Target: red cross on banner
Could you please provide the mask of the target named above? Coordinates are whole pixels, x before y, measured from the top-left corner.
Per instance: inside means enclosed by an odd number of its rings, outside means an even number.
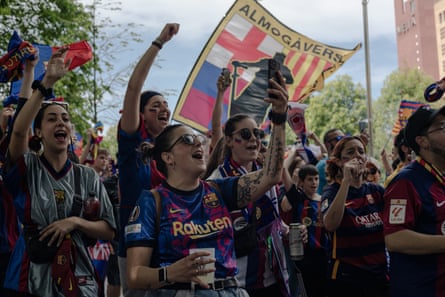
[[[342,65],[360,48],[360,44],[351,50],[332,47],[310,39],[290,29],[279,21],[257,2],[253,0],[239,0],[234,3],[216,29],[203,49],[186,82],[174,111],[173,120],[186,124],[200,131],[205,132],[211,128],[211,115],[217,93],[216,82],[222,68],[228,68],[232,75],[232,84],[229,90],[224,94],[223,115],[223,123],[231,115],[238,113],[246,113],[252,116],[259,124],[264,121],[266,112],[269,106],[263,100],[267,95],[267,80],[268,60],[273,57],[281,63],[281,72],[286,79],[290,100],[297,102],[307,97],[310,93],[323,87],[324,81]]]

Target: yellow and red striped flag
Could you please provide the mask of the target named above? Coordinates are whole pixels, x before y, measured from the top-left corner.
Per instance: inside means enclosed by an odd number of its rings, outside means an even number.
[[[223,124],[231,114],[242,112],[252,115],[260,124],[264,119],[269,105],[262,100],[267,96],[267,81],[268,59],[274,57],[282,63],[281,71],[288,85],[289,100],[296,102],[300,101],[316,90],[322,89],[325,80],[344,64],[362,45],[358,44],[352,49],[344,49],[324,44],[309,38],[291,29],[282,23],[255,0],[237,0],[228,11],[213,33],[200,55],[188,77],[174,111],[173,120],[186,124],[200,131],[204,132],[211,128],[211,115],[216,96],[216,81],[223,68],[228,68],[232,75],[232,84],[229,91],[225,93],[223,109]]]

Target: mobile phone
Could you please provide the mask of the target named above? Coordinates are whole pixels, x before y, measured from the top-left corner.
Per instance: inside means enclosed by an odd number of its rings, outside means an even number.
[[[368,129],[368,121],[366,120],[361,120],[360,122],[359,120],[358,126],[359,124],[359,129],[360,133],[362,133]]]
[[[231,74],[228,68],[223,68],[221,74],[223,75],[224,81],[224,86],[226,86],[230,85],[230,76]]]
[[[278,61],[272,58],[268,60],[268,88],[272,88],[272,87],[269,81],[270,79],[274,79],[275,81],[279,82],[279,78],[278,73],[280,71],[281,65]],[[274,94],[270,94],[269,92],[269,97],[272,98],[277,98]]]

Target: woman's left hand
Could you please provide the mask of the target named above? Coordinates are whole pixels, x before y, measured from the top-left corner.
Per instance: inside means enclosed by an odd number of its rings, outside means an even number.
[[[42,240],[49,236],[51,237],[50,241],[49,241],[48,245],[52,245],[55,244],[58,246],[60,246],[64,239],[66,235],[70,233],[71,231],[75,229],[75,225],[71,218],[64,218],[66,219],[59,220],[52,223],[44,228],[40,233],[39,241],[40,240]]]
[[[277,98],[272,98],[268,97],[263,100],[267,102],[272,104],[272,112],[279,114],[283,114],[287,112],[288,108],[288,93],[286,87],[285,80],[281,73],[282,72],[278,72],[278,76],[279,80],[278,82],[274,79],[269,79],[270,86],[267,90],[269,94],[273,94]]]
[[[198,251],[187,256],[177,261],[171,265],[168,271],[169,275],[169,281],[178,282],[190,282],[192,281],[198,284],[204,288],[209,288],[208,284],[203,282],[200,277],[204,276],[208,273],[212,273],[217,270],[214,267],[209,269],[205,268],[207,264],[216,262],[216,258],[210,258],[210,253],[206,251]]]

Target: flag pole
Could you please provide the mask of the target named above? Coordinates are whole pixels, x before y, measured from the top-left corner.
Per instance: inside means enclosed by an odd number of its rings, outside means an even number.
[[[368,20],[367,5],[370,0],[362,0],[363,14],[364,39],[365,58],[366,76],[366,88],[367,106],[368,128],[369,139],[368,146],[369,155],[373,156],[373,134],[372,105],[371,87],[370,66],[369,48],[368,25]]]

